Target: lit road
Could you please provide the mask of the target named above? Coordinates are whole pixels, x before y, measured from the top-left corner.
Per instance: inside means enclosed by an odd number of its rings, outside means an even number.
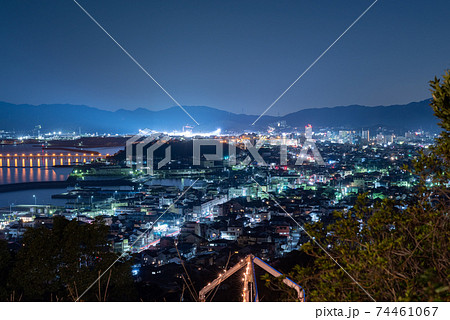
[[[156,246],[160,241],[160,239],[158,239],[153,241],[147,245],[140,248],[139,247],[139,252],[140,252],[147,249],[152,246]],[[166,237],[172,237],[176,236],[180,233],[180,229],[179,229],[175,231],[164,235]]]

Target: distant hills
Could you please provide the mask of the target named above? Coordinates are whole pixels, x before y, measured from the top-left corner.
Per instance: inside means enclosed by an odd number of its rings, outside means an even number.
[[[310,123],[315,128],[331,128],[354,129],[384,127],[398,131],[421,129],[432,131],[438,131],[437,120],[434,116],[428,100],[401,105],[369,107],[357,105],[320,108],[303,109],[280,117],[264,116],[252,128],[251,124],[258,116],[237,114],[205,106],[186,106],[185,108],[201,125],[195,127],[194,132],[207,132],[221,128],[223,132],[235,132],[265,130],[269,126],[277,126],[279,121],[282,125],[292,128],[296,127],[301,128]],[[74,131],[106,133],[135,133],[140,129],[147,128],[160,131],[182,130],[183,126],[196,124],[178,107],[173,107],[159,111],[144,109],[108,111],[82,105],[58,104],[44,105],[12,104],[0,101],[0,130],[20,132],[31,132],[36,126],[41,125],[41,132],[58,131]]]
[[[315,127],[336,127],[349,128],[353,129],[383,127],[401,131],[408,130],[415,130],[420,128],[434,132],[439,129],[437,125],[438,121],[430,105],[430,100],[426,100],[402,105],[395,105],[370,107],[358,105],[342,106],[327,108],[303,109],[280,118],[291,126],[303,126],[309,123]]]

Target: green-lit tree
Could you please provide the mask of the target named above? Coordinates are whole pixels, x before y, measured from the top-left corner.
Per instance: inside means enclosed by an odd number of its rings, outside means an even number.
[[[448,301],[450,297],[450,251],[449,245],[450,233],[449,226],[450,194],[449,189],[450,173],[450,74],[447,70],[442,80],[436,79],[430,82],[433,98],[431,104],[436,116],[440,119],[439,125],[443,130],[433,147],[422,152],[410,170],[417,176],[419,181],[415,193],[415,197],[407,202],[388,200],[369,205],[365,195],[360,195],[354,208],[346,212],[335,212],[335,222],[326,227],[321,223],[305,226],[308,232],[342,267],[341,269],[313,240],[302,246],[302,251],[315,258],[309,264],[294,267],[290,275],[305,288],[309,301],[370,301],[374,299],[378,301]],[[282,286],[278,280],[265,277],[267,285],[280,289]],[[292,300],[295,296],[285,289],[285,294],[280,296],[280,300]]]

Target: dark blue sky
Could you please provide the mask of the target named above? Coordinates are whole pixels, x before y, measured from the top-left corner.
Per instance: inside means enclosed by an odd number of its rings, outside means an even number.
[[[220,1],[124,1],[96,1],[78,0],[182,105],[204,105],[240,113],[261,114],[374,0]],[[143,107],[155,110],[173,106],[173,102],[70,0],[38,1],[32,0],[0,1],[0,100],[15,103],[60,103],[83,104],[110,110]],[[272,109],[268,114],[283,114],[305,108],[355,104],[374,105],[400,104],[429,98],[428,81],[450,67],[450,0],[380,0]]]

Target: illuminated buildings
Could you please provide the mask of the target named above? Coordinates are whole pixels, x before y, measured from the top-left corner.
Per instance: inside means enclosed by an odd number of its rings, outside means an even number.
[[[312,127],[309,123],[306,127],[305,125],[305,138],[308,139],[312,139],[313,132],[312,131]]]
[[[362,130],[361,139],[362,137],[363,142],[368,143],[370,140],[370,135],[369,130]]]

